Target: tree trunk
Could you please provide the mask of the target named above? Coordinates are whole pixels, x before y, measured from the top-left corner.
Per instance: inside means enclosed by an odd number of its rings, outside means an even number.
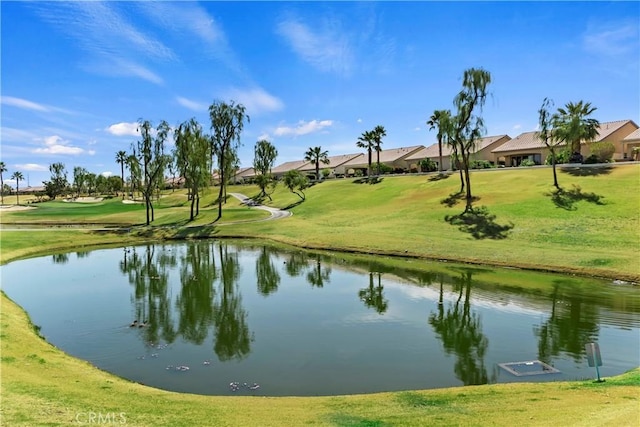
[[[378,149],[376,150],[377,154],[377,174],[379,177],[380,173],[380,166],[379,155],[380,153]]]
[[[463,163],[464,173],[466,188],[466,205],[465,212],[472,210],[472,197],[470,181],[469,172],[469,152],[465,156],[464,150],[462,155],[463,159]]]
[[[442,140],[440,139],[438,140],[439,156],[439,162],[438,169],[441,174],[443,170],[442,164],[443,162],[442,147]]]
[[[367,175],[368,179],[371,175],[371,172],[372,156],[371,148],[369,148],[368,151],[368,166]]]
[[[191,201],[190,210],[190,221],[193,221],[194,219],[194,209],[195,201],[196,197],[192,197]]]
[[[558,190],[560,189],[557,178],[556,165],[555,151],[551,151],[552,159],[552,167],[553,173],[554,185]]]

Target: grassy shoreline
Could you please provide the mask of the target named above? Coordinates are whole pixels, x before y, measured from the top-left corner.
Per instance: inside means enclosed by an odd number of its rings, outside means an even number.
[[[206,223],[212,219],[206,211],[195,227],[184,227],[185,208],[179,194],[166,198],[156,214],[161,227],[134,226],[130,232],[117,231],[64,230],[18,231],[0,230],[0,264],[27,257],[98,246],[135,244],[149,241],[198,238],[259,238],[306,248],[397,256],[414,260],[443,259],[491,265],[505,265],[581,275],[640,280],[635,250],[639,240],[637,207],[640,203],[639,165],[587,176],[561,175],[561,185],[574,186],[572,211],[556,206],[548,192],[548,169],[474,175],[480,199],[497,217],[493,225],[515,224],[506,238],[477,239],[442,220],[445,215],[454,215],[459,206],[448,207],[440,203],[455,191],[456,181],[445,179],[430,181],[426,177],[387,178],[380,184],[369,186],[343,181],[318,185],[308,189],[308,201],[293,208],[294,216],[285,220],[210,226]],[[345,396],[265,398],[238,396],[204,396],[167,392],[121,379],[68,355],[39,338],[26,313],[2,292],[0,303],[0,424],[16,426],[81,424],[91,412],[120,417],[117,421],[139,426],[252,425],[384,426],[389,425],[639,425],[640,368],[598,384],[591,380],[567,382],[505,384]],[[134,224],[140,219],[140,211],[119,212],[114,203],[99,209],[84,208],[76,218],[82,224],[99,219],[97,223]],[[511,191],[531,187],[531,181],[544,179],[544,183],[517,197],[496,190],[483,192],[484,176],[494,176],[494,184],[528,178],[527,186],[511,185]],[[227,208],[229,220],[263,219],[264,216],[232,202]],[[280,189],[273,196],[273,206],[284,207],[295,203],[295,197]],[[25,222],[23,214],[2,212],[2,224]],[[594,194],[606,199],[607,204],[593,203],[582,196]],[[29,221],[46,221],[46,213],[30,213]],[[332,193],[353,190],[350,195],[337,201]],[[61,223],[66,219],[64,211],[49,211]],[[250,196],[258,192],[248,185],[237,190]],[[531,214],[530,208],[537,207],[541,220]],[[583,242],[575,242],[575,233],[581,233]],[[588,265],[594,259],[605,265]],[[540,235],[530,234],[540,228]]]

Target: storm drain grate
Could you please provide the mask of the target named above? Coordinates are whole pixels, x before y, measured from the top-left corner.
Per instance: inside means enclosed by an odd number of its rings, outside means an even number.
[[[513,362],[497,364],[502,368],[508,372],[516,376],[523,376],[538,375],[558,373],[561,371],[539,360],[535,360],[533,361]]]

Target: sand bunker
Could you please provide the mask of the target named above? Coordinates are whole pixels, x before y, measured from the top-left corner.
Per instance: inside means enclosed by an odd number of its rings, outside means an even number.
[[[16,211],[33,209],[37,208],[33,206],[15,205],[0,205],[0,209],[3,211]]]
[[[65,202],[91,203],[93,203],[102,201],[104,199],[101,197],[76,197],[78,198],[64,199]]]

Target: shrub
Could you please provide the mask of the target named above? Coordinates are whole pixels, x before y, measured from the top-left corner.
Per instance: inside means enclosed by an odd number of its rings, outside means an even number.
[[[493,166],[489,161],[483,160],[472,160],[470,164],[470,169],[488,169],[493,167]]]
[[[603,141],[601,142],[595,142],[590,145],[591,154],[585,163],[587,163],[593,156],[595,159],[594,163],[605,163],[610,162],[615,151],[615,146],[611,142]]]
[[[436,162],[428,158],[425,158],[419,162],[419,164],[421,171],[425,172],[429,172],[436,171],[438,168]]]
[[[386,164],[382,163],[380,165],[380,174],[388,174],[392,172],[393,170],[394,169]],[[378,169],[378,163],[374,163],[373,165],[372,163],[372,174],[373,174],[377,173]]]
[[[527,167],[534,166],[536,165],[534,161],[528,159],[524,159],[520,164],[520,167]]]
[[[568,151],[564,150],[563,151],[557,152],[555,153],[556,159],[556,164],[559,164],[568,163],[569,157],[570,157],[570,153]],[[546,158],[545,163],[547,165],[551,165],[552,163],[552,155],[550,155]]]

